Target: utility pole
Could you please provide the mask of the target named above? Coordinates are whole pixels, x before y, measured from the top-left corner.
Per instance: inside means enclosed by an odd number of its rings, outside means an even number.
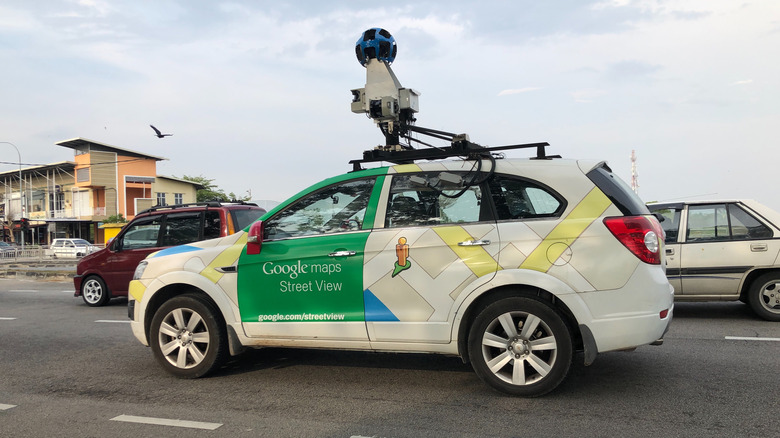
[[[0,143],[12,145],[16,150],[18,155],[19,171],[19,175],[20,213],[20,223],[21,245],[24,250],[24,230],[22,226],[22,220],[24,217],[25,211],[23,197],[23,191],[22,182],[23,184],[22,175],[22,165],[20,152],[17,146],[10,142],[0,141]]]

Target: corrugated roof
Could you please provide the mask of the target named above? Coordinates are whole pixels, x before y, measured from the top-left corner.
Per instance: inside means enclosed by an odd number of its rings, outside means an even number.
[[[57,145],[77,150],[84,150],[83,149],[100,151],[111,152],[127,156],[149,158],[160,161],[169,159],[152,155],[126,149],[121,148],[114,146],[79,137],[74,139],[64,140],[56,143]]]

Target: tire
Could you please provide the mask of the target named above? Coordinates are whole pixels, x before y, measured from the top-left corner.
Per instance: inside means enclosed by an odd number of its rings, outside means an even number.
[[[226,331],[217,310],[213,304],[193,294],[185,294],[173,298],[163,304],[156,312],[151,323],[150,344],[156,359],[169,373],[181,378],[197,378],[207,375],[221,366],[226,361],[228,349]]]
[[[468,341],[469,356],[476,374],[491,387],[506,394],[528,397],[540,396],[553,390],[565,379],[571,366],[573,351],[571,334],[563,319],[554,308],[536,299],[521,297],[513,297],[499,300],[489,305],[477,315],[470,329]]]
[[[765,320],[774,321],[780,321],[780,273],[776,272],[770,272],[757,277],[752,283],[748,292],[748,300],[751,307],[756,314]]]
[[[94,307],[98,307],[106,305],[109,301],[111,297],[111,294],[102,278],[95,276],[89,276],[82,282],[81,289],[81,294],[84,302],[89,306]]]

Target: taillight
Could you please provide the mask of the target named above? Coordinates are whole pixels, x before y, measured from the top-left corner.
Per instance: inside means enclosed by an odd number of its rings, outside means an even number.
[[[264,225],[262,221],[258,220],[251,225],[248,233],[247,244],[247,255],[253,255],[260,254],[262,243],[264,231]]]
[[[639,216],[627,216],[625,217],[612,217],[604,219],[604,224],[620,242],[642,261],[649,264],[661,264],[661,238],[663,232],[658,221],[653,217]]]

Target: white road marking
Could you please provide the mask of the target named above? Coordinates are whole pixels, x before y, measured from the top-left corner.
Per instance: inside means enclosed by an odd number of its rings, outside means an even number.
[[[725,336],[726,341],[727,340],[733,340],[754,341],[767,341],[780,342],[780,338],[758,337],[743,337],[729,336]]]
[[[0,404],[0,410],[7,410],[16,407],[16,405],[4,404]]]
[[[12,317],[0,317],[0,320],[14,320],[18,318]]]
[[[99,323],[129,323],[132,321],[128,320],[97,320],[94,322]]]
[[[38,292],[38,290],[29,290],[18,289],[14,290],[9,290],[9,292],[16,293],[27,293]]]
[[[125,415],[121,415],[111,419],[111,421],[118,421],[134,423],[169,426],[186,428],[190,428],[210,430],[215,430],[223,425],[220,423],[210,423],[182,420],[146,417]]]

